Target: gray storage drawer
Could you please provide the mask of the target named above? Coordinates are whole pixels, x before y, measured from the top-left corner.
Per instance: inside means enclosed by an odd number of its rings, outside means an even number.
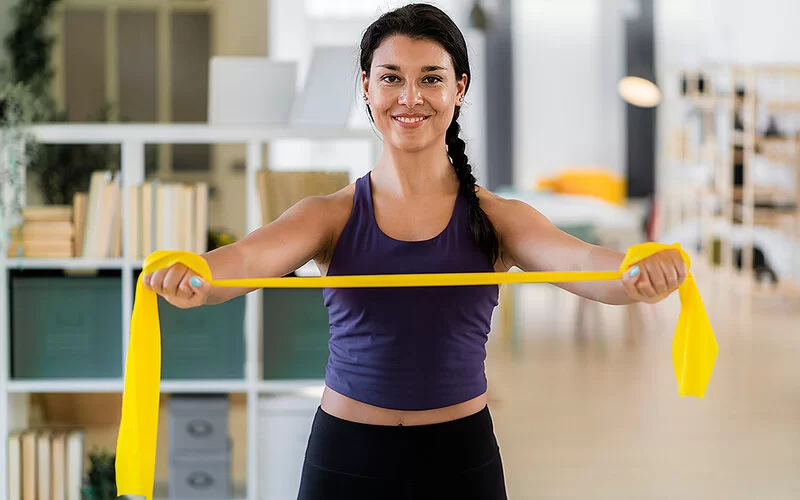
[[[227,500],[231,498],[231,465],[230,454],[229,450],[224,453],[192,457],[176,457],[170,460],[168,492],[170,500]]]
[[[227,396],[214,396],[192,395],[190,396],[171,396],[169,403],[169,438],[171,455],[192,456],[209,453],[221,453],[228,449],[228,419],[229,405]]]

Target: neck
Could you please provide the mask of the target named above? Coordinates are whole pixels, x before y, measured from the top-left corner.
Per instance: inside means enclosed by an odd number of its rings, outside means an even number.
[[[386,143],[378,165],[373,169],[372,178],[378,182],[382,187],[402,196],[449,192],[458,189],[458,180],[443,144],[415,152],[407,152]]]

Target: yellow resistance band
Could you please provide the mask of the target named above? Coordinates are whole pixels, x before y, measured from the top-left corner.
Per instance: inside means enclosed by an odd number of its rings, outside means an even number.
[[[205,259],[195,253],[176,251],[157,251],[148,256],[137,284],[127,355],[121,419],[116,452],[117,495],[139,495],[151,500],[153,492],[160,391],[161,352],[157,294],[143,286],[142,277],[155,271],[181,262],[214,286],[254,288],[391,287],[453,286],[528,283],[557,283],[581,281],[611,281],[621,279],[623,273],[635,263],[657,252],[672,248],[680,251],[689,270],[690,258],[678,244],[643,243],[629,249],[618,272],[549,272],[473,273],[351,276],[214,280]],[[686,279],[679,289],[681,309],[673,341],[672,356],[680,396],[704,397],[715,364],[718,348],[705,308],[691,273],[687,273]]]

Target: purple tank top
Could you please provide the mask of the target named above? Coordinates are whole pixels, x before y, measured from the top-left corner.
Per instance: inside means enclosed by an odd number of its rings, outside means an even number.
[[[337,392],[370,405],[399,410],[423,410],[443,407],[466,401],[485,392],[487,385],[485,374],[486,343],[493,311],[498,302],[498,285],[475,286],[384,288],[327,288],[322,291],[330,322],[329,356],[326,371],[326,385]],[[490,272],[494,269],[472,239],[469,227],[469,203],[459,192],[451,219],[443,232],[428,240],[414,242],[395,240],[381,231],[374,218],[370,173],[356,180],[353,210],[336,245],[328,271],[328,276],[372,274]]]

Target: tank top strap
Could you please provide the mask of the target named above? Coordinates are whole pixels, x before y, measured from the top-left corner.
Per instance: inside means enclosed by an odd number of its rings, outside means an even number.
[[[370,173],[368,173],[356,179],[354,197],[354,208],[357,208],[359,211],[371,209],[372,202],[371,198]]]

